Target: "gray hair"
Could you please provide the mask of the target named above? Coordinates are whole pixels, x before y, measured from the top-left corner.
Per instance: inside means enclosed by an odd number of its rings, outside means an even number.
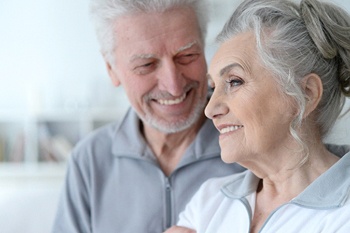
[[[245,0],[236,10],[227,22],[217,38],[217,43],[222,43],[242,32],[251,31],[255,34],[258,53],[265,67],[271,71],[285,94],[293,97],[299,108],[299,113],[290,126],[291,135],[307,150],[302,140],[297,133],[296,129],[301,125],[306,103],[306,97],[301,86],[301,81],[304,76],[311,73],[315,73],[320,76],[323,84],[323,96],[316,110],[317,114],[317,123],[320,128],[320,135],[324,138],[333,126],[340,114],[345,102],[345,96],[350,96],[350,16],[339,7],[328,3],[322,3],[316,0],[302,0],[299,5],[291,1],[285,0]]]
[[[179,8],[188,8],[193,9],[197,17],[203,42],[206,35],[206,32],[208,20],[208,10],[203,0],[90,0],[90,14],[94,22],[98,41],[100,46],[101,53],[110,61],[112,61],[112,53],[115,47],[114,28],[114,24],[119,16],[140,12],[152,13],[153,12],[165,12],[172,9]]]

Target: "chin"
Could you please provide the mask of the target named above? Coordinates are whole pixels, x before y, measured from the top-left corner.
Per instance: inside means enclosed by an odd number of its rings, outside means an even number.
[[[223,161],[224,162],[228,164],[235,163],[236,161],[236,159],[231,155],[233,154],[229,154],[229,155],[226,153],[221,152],[221,158]]]

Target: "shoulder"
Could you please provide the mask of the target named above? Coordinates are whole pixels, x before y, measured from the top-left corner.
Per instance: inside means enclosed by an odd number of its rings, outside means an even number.
[[[238,180],[242,180],[241,176],[244,177],[246,172],[242,172],[228,176],[217,178],[212,178],[203,183],[200,188],[187,205],[184,211],[180,214],[179,219],[178,225],[195,229],[205,229],[213,217],[218,211],[222,211],[221,207],[227,205],[228,203],[222,204],[225,202],[230,202],[231,200],[222,192],[222,188]]]
[[[137,121],[133,119],[138,117],[136,115],[132,110],[128,110],[125,114],[121,119],[103,126],[94,130],[83,137],[75,146],[73,150],[73,156],[79,157],[83,155],[79,154],[89,154],[93,152],[98,152],[107,149],[111,149],[111,146],[117,136],[121,134],[121,128],[127,128],[135,122],[130,123],[130,121]]]
[[[111,151],[112,139],[111,135],[114,130],[116,126],[116,123],[111,123],[96,130],[92,132],[87,135],[76,144],[68,160],[67,165],[67,176],[69,176],[69,181],[82,179],[89,180],[97,172],[99,177],[104,177],[110,171],[107,168],[113,164],[113,156]]]
[[[241,178],[245,173],[244,172],[240,173],[234,174],[227,176],[215,178],[211,178],[204,182],[202,186],[203,189],[211,189],[213,188],[219,190],[224,186],[231,183],[231,182]]]
[[[246,172],[246,171],[243,172],[227,176],[216,178],[211,178],[204,182],[194,196],[191,201],[192,202],[197,206],[200,207],[208,206],[208,200],[211,200],[211,203],[215,203],[224,199],[225,197],[224,193],[222,191],[223,188],[227,188],[227,187],[244,179]]]
[[[71,154],[72,158],[76,160],[87,159],[86,157],[94,156],[95,155],[101,153],[101,152],[105,154],[111,150],[111,147],[113,135],[117,127],[118,123],[111,123],[107,125],[97,129],[91,132],[82,138],[75,146]]]
[[[117,127],[118,123],[111,123],[106,125],[91,132],[85,136],[82,140],[77,143],[76,147],[78,150],[81,149],[88,147],[95,146],[100,142],[107,142],[111,141],[113,134],[115,131]]]
[[[345,145],[329,144],[325,144],[326,148],[332,153],[336,155],[341,158],[341,156],[342,158],[345,154],[350,153],[350,145]]]
[[[248,172],[247,170],[245,171],[227,176],[216,178],[211,178],[204,182],[198,191],[198,193],[202,193],[207,195],[212,195],[215,193],[220,193],[224,189],[230,188],[230,189],[235,187],[237,184],[237,186],[242,183],[246,176]]]

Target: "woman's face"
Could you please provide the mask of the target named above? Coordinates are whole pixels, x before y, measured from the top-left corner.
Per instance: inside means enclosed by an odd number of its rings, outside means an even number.
[[[226,163],[237,162],[245,166],[263,162],[268,163],[275,160],[270,155],[282,152],[283,145],[286,145],[286,141],[290,139],[289,127],[295,112],[295,108],[290,100],[281,92],[277,83],[272,77],[272,73],[264,68],[257,54],[255,36],[250,32],[246,32],[238,35],[226,42],[222,44],[214,56],[211,62],[208,75],[212,86],[215,87],[214,92],[205,110],[206,116],[212,119],[216,127],[220,132],[220,138],[219,140],[222,152],[222,158]]]

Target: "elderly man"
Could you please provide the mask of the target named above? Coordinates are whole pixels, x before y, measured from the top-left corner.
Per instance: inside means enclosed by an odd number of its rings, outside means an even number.
[[[209,178],[227,175],[244,170],[239,166],[222,163],[218,141],[218,134],[211,121],[205,118],[203,111],[207,101],[206,61],[204,55],[204,40],[206,28],[207,13],[202,0],[93,0],[91,8],[91,12],[95,19],[97,34],[110,78],[115,86],[122,85],[132,106],[122,121],[102,128],[93,133],[79,143],[74,150],[70,159],[65,183],[53,229],[55,233],[111,232],[160,233],[176,223],[178,215],[202,183]]]

